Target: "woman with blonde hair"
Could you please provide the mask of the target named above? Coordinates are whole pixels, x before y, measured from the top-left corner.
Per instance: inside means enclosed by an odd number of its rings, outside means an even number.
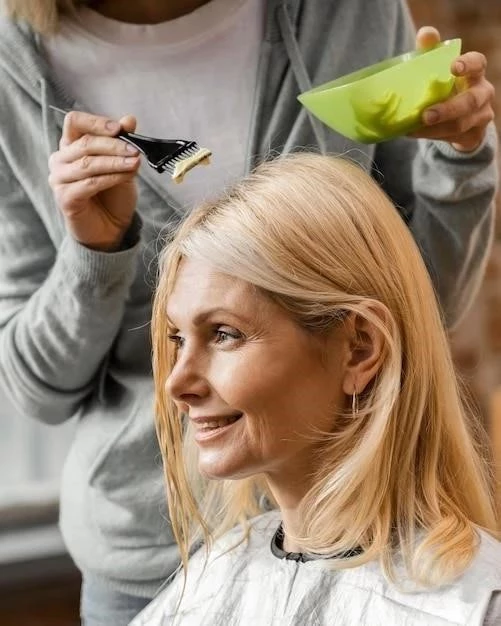
[[[461,54],[452,67],[464,90],[424,114],[420,133],[376,145],[362,145],[346,140],[308,117],[297,100],[298,92],[374,62],[438,42],[440,35],[429,28],[416,33],[405,1],[401,0],[133,0],[0,0],[7,16],[0,18],[0,213],[2,232],[0,251],[0,386],[17,412],[55,425],[75,417],[75,436],[61,475],[60,526],[68,551],[82,573],[81,616],[87,626],[124,626],[155,596],[161,583],[178,567],[179,557],[167,518],[152,407],[153,388],[149,323],[157,255],[155,242],[165,223],[178,221],[192,207],[240,179],[269,153],[287,153],[306,146],[327,153],[351,152],[383,186],[400,211],[425,258],[449,326],[455,324],[469,304],[483,276],[493,230],[497,136],[493,121],[493,87],[486,77],[486,60],[478,51]],[[214,152],[211,167],[194,169],[181,185],[172,185],[167,174],[159,176],[133,148],[116,137],[119,130],[135,130],[144,135],[193,139]],[[53,108],[72,110],[66,117]]]
[[[185,571],[133,621],[134,625],[186,624],[210,626],[245,624],[426,626],[500,624],[501,546],[495,537],[496,522],[485,465],[466,418],[433,288],[417,247],[387,195],[357,166],[341,159],[304,154],[265,163],[218,201],[205,204],[189,216],[163,254],[154,306],[153,335],[158,434],[165,465],[170,515]],[[204,545],[189,559],[190,553],[202,541]]]

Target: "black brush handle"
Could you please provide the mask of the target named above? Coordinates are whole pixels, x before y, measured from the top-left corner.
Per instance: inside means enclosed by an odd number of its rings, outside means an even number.
[[[141,135],[124,131],[118,133],[117,137],[130,144],[136,147],[139,151],[143,153],[151,166],[159,171],[162,171],[162,164],[167,160],[176,156],[185,149],[188,142],[183,140],[165,140]]]

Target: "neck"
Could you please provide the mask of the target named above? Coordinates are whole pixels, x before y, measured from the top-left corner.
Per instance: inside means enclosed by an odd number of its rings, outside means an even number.
[[[281,511],[284,537],[283,548],[285,552],[290,552],[301,553],[303,550],[299,542],[294,541],[294,537],[298,535],[300,521],[298,518],[296,510],[283,508],[281,506],[280,511]]]
[[[284,550],[288,552],[302,552],[302,547],[291,538],[298,535],[303,521],[300,517],[298,511],[300,503],[309,489],[310,485],[303,475],[303,480],[283,481],[274,476],[267,476],[268,486],[280,510],[283,522],[284,536]]]
[[[138,24],[155,24],[175,19],[187,14],[208,3],[208,0],[136,0],[133,2],[126,2],[122,0],[97,0],[90,4],[91,8],[106,17],[122,22]]]

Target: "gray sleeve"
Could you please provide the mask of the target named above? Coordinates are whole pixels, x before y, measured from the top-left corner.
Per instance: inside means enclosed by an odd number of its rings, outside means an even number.
[[[57,423],[73,415],[92,390],[98,371],[114,340],[120,325],[128,292],[135,273],[138,244],[126,250],[111,254],[95,252],[84,247],[67,235],[58,250],[20,183],[4,164],[0,172],[0,217],[1,223],[0,250],[0,381],[9,399],[20,412],[50,423]]]
[[[400,139],[380,148],[376,164],[383,176],[382,185],[400,210],[410,229],[420,249],[429,271],[448,326],[452,327],[459,322],[479,288],[487,260],[493,235],[495,208],[494,201],[498,180],[496,164],[496,130],[492,125],[483,144],[475,153],[466,154],[457,152],[448,143],[424,140]]]
[[[374,173],[403,215],[421,251],[429,271],[448,326],[453,327],[459,322],[478,290],[487,261],[493,235],[495,210],[494,199],[498,183],[496,160],[497,136],[495,126],[491,124],[483,144],[474,153],[461,153],[445,142],[403,138],[379,144],[376,151]],[[395,37],[395,55],[414,47],[414,28],[404,4],[401,0],[399,22]]]
[[[492,595],[488,606],[486,614],[484,619],[483,626],[501,626],[501,591],[495,591]]]

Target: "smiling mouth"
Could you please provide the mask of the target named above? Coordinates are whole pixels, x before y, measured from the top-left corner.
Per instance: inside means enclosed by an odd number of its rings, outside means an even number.
[[[239,420],[242,416],[242,413],[237,415],[217,418],[213,418],[203,421],[198,421],[196,424],[198,430],[202,432],[208,432],[223,428],[232,424]]]

